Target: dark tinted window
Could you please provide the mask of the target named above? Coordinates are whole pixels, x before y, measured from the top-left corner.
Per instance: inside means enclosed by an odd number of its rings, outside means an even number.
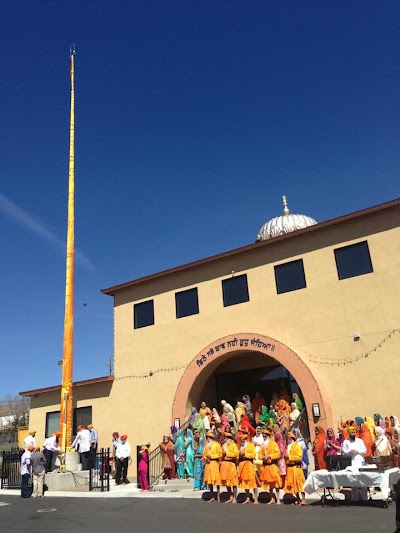
[[[88,425],[92,423],[92,409],[91,405],[86,407],[76,408],[75,407],[73,415],[73,434],[77,434],[77,427],[82,424],[86,429]]]
[[[287,263],[275,266],[275,276],[277,292],[279,294],[301,289],[306,287],[306,282],[302,258],[298,260],[292,261]]]
[[[244,302],[249,301],[249,297],[247,281],[247,275],[243,274],[245,275],[235,276],[222,281],[223,297],[224,307],[229,306],[237,304]]]
[[[361,275],[373,272],[373,269],[367,241],[364,241],[359,243],[340,248],[334,250],[337,269],[339,279],[344,279]]]
[[[175,294],[176,306],[176,318],[179,318],[192,315],[199,313],[198,296],[197,288],[193,288],[188,290],[182,291]]]
[[[144,302],[134,305],[134,328],[136,329],[152,325],[154,324],[154,303],[152,299],[148,301]]]
[[[51,434],[60,431],[60,411],[56,411],[54,412],[50,412],[46,413],[46,421],[45,436],[46,438],[51,436]]]

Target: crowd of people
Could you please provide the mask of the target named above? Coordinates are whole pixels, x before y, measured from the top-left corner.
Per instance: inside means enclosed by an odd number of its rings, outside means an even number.
[[[377,413],[372,417],[358,417],[344,421],[341,417],[336,431],[331,427],[325,431],[320,425],[315,428],[315,437],[311,442],[303,436],[299,427],[300,415],[304,407],[301,399],[295,392],[290,405],[284,389],[280,395],[274,395],[269,408],[258,392],[252,402],[247,394],[234,407],[225,401],[221,400],[221,412],[202,403],[199,409],[193,408],[186,429],[171,428],[171,434],[164,436],[160,446],[163,462],[164,479],[193,478],[194,490],[211,490],[211,501],[220,500],[220,487],[226,486],[228,502],[237,503],[237,488],[245,489],[245,503],[250,503],[250,491],[253,491],[253,501],[258,504],[258,492],[259,488],[270,492],[270,504],[281,502],[281,491],[295,495],[295,503],[304,504],[303,486],[310,470],[310,454],[314,456],[315,470],[331,468],[332,457],[340,455],[349,458],[351,466],[357,468],[364,466],[369,457],[387,457],[396,468],[399,464],[400,440],[400,426],[398,418],[394,415],[384,418]],[[352,500],[358,500],[359,488],[352,488]],[[361,490],[361,499],[366,499],[366,492]]]
[[[338,422],[337,432],[333,428],[329,428],[325,431],[322,427],[316,427],[315,433],[316,433],[313,443],[313,452],[315,459],[315,469],[326,469],[329,465],[330,457],[340,455],[347,455],[348,453],[344,443],[352,438],[361,440],[362,444],[361,447],[363,460],[369,457],[390,457],[392,462],[395,467],[399,467],[400,439],[400,426],[399,419],[393,415],[383,418],[379,413],[375,413],[373,417],[358,417],[344,421],[342,417]]]
[[[270,492],[271,498],[270,503],[280,504],[281,499],[280,490],[293,494],[297,503],[304,504],[304,494],[302,490],[309,463],[307,443],[298,428],[290,429],[298,421],[304,406],[298,394],[294,393],[292,399],[283,388],[280,395],[274,393],[269,408],[259,392],[250,402],[250,397],[246,395],[236,402],[235,408],[223,399],[221,403],[221,414],[214,408],[210,408],[203,401],[198,411],[193,407],[186,430],[171,428],[171,435],[165,435],[160,445],[163,461],[164,479],[185,478],[193,478],[194,490],[204,490],[208,487],[213,495],[213,487],[217,487],[216,500],[220,497],[220,486],[227,486],[228,502],[237,503],[237,488],[243,488],[246,493],[245,503],[250,503],[250,493],[252,489],[254,503],[258,503],[258,487]],[[211,502],[215,499],[212,495]]]
[[[326,432],[321,426],[315,427],[315,437],[312,448],[315,460],[315,469],[332,469],[333,458],[342,456],[350,460],[350,466],[357,470],[365,466],[369,462],[384,462],[390,466],[399,467],[400,441],[400,426],[398,418],[393,415],[383,418],[379,413],[375,413],[373,417],[358,417],[344,421],[340,418],[336,433],[333,428],[328,428]],[[363,487],[351,487],[351,501],[366,501],[368,497],[367,488]]]
[[[44,492],[44,484],[45,474],[53,471],[55,467],[55,459],[61,456],[62,451],[60,444],[61,432],[53,432],[50,437],[46,438],[41,448],[36,442],[36,430],[30,430],[23,444],[24,452],[21,457],[20,471],[21,473],[21,497],[28,498],[32,496],[37,497],[42,497]],[[86,429],[82,424],[77,427],[77,433],[72,445],[80,454],[80,461],[82,465],[82,470],[88,470],[94,467],[94,463],[98,444],[98,432],[91,423]],[[32,488],[29,487],[29,481],[32,477]]]

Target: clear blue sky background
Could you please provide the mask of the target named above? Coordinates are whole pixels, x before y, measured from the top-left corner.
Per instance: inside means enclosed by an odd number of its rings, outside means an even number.
[[[113,352],[113,298],[101,295],[99,289],[253,242],[261,224],[281,212],[281,195],[286,193],[291,211],[307,214],[321,221],[398,197],[399,154],[400,8],[398,1],[289,1],[283,2],[202,1],[87,1],[83,2],[7,0],[1,8],[1,95],[0,186],[1,284],[0,335],[1,376],[0,395],[59,383],[61,374],[56,362],[62,355],[69,127],[69,45],[76,42],[76,245],[80,253],[76,269],[75,380],[107,375],[107,359]]]

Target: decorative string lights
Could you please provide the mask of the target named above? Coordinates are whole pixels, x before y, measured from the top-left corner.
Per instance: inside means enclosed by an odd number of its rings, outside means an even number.
[[[350,356],[343,358],[338,359],[326,357],[317,356],[317,355],[308,354],[310,361],[319,364],[324,364],[333,366],[338,365],[342,365],[351,364],[360,360],[368,357],[371,353],[376,352],[380,349],[387,340],[397,333],[400,333],[400,329],[393,329],[390,333],[375,346],[369,350],[363,353],[356,356]]]
[[[142,374],[132,375],[123,376],[115,378],[115,380],[137,379],[142,379],[149,378],[159,373],[170,372],[181,370],[181,369],[186,368],[186,365],[180,365],[182,366],[178,366],[167,368],[163,368],[154,370],[150,370],[147,372]]]

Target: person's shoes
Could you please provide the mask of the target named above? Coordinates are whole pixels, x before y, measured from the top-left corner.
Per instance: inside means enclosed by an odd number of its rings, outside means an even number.
[[[130,484],[130,482],[127,478],[123,483],[125,485]]]

